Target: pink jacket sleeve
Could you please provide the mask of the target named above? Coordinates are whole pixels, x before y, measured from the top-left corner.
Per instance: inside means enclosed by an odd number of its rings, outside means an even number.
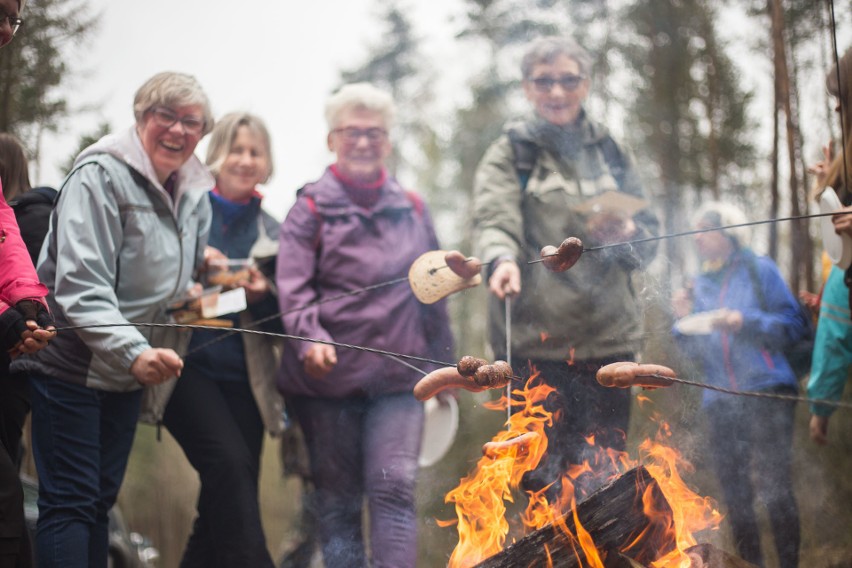
[[[13,210],[8,204],[2,194],[2,182],[0,182],[0,268],[0,313],[22,300],[27,299],[37,300],[45,304],[44,299],[48,293],[48,288],[39,282],[36,272],[20,234]]]

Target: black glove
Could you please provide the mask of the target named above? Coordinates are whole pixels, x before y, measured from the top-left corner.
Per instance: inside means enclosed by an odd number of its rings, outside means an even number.
[[[5,351],[11,349],[21,341],[21,335],[29,329],[25,323],[29,320],[34,320],[42,329],[55,325],[47,309],[39,302],[31,300],[22,300],[13,307],[9,308],[0,315],[0,348]]]
[[[27,330],[26,321],[22,314],[15,307],[10,307],[0,315],[0,347],[3,351],[7,351],[13,348],[21,339],[21,334]]]
[[[40,302],[32,300],[22,300],[15,305],[15,307],[25,320],[32,320],[36,322],[41,329],[46,329],[50,326],[56,325],[46,307]]]

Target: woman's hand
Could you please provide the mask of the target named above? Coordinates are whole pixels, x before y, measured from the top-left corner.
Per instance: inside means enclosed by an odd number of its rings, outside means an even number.
[[[27,320],[26,325],[28,329],[21,334],[21,340],[13,349],[16,355],[21,354],[34,353],[46,347],[49,341],[55,337],[56,333],[54,325],[50,325],[45,328],[40,327],[34,320]]]
[[[676,319],[680,319],[692,313],[693,306],[692,293],[686,288],[682,288],[675,291],[672,296],[671,302],[673,313]]]
[[[852,236],[852,206],[841,208],[838,213],[831,217],[835,232],[839,235],[846,234]]]
[[[828,441],[827,437],[828,435],[828,430],[829,416],[822,416],[812,415],[810,419],[809,428],[811,440],[818,445],[827,445]]]
[[[130,372],[141,385],[154,385],[162,383],[171,378],[180,376],[183,366],[183,361],[174,350],[165,348],[149,348],[138,356],[131,365]]]
[[[315,344],[310,348],[305,357],[303,363],[305,372],[313,379],[322,379],[332,370],[337,363],[336,351],[333,345],[321,344]]]
[[[498,299],[503,300],[507,296],[514,296],[520,293],[521,289],[521,278],[520,269],[514,260],[502,260],[495,268],[492,275],[489,280],[489,289]]]
[[[713,328],[722,332],[735,333],[739,332],[743,326],[743,314],[739,310],[723,309],[718,318],[713,323]]]
[[[211,261],[226,261],[229,259],[226,255],[216,248],[211,246],[206,246],[204,250],[203,263],[202,271],[207,271],[209,267]]]
[[[236,286],[244,288],[246,295],[246,300],[248,304],[253,304],[258,302],[265,298],[269,293],[271,288],[268,280],[257,268],[253,266],[249,268],[249,278],[238,281]]]
[[[831,139],[828,144],[823,147],[823,160],[819,161],[808,168],[808,172],[814,175],[816,188],[817,187],[821,188],[825,186],[827,180],[827,176],[833,157],[834,152],[833,147],[833,142]]]

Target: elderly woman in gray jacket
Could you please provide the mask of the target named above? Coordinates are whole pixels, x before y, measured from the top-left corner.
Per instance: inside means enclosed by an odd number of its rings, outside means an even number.
[[[192,154],[198,142],[214,125],[207,96],[192,76],[168,72],[153,76],[137,91],[133,107],[137,124],[123,132],[107,136],[82,152],[62,186],[39,263],[38,275],[50,290],[50,308],[58,327],[81,326],[78,330],[60,332],[51,348],[16,361],[13,369],[27,371],[31,376],[33,415],[33,453],[39,476],[39,515],[36,544],[40,567],[106,567],[108,546],[107,513],[115,501],[124,474],[139,415],[143,386],[160,384],[179,375],[184,363],[179,355],[178,332],[171,329],[124,327],[85,328],[92,325],[137,322],[167,322],[166,309],[170,299],[183,294],[201,263],[210,223],[210,206],[205,193],[215,184],[206,167]]]

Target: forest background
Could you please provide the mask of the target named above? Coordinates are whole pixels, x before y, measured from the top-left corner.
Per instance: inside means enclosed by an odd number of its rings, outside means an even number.
[[[571,34],[592,53],[596,64],[588,110],[631,147],[666,234],[688,229],[689,214],[703,199],[729,199],[744,207],[754,221],[808,213],[816,208],[806,197],[812,182],[806,170],[830,138],[840,148],[838,119],[823,85],[836,51],[852,46],[852,6],[819,0],[448,0],[443,20],[427,19],[415,0],[394,0],[373,5],[357,46],[339,46],[338,66],[292,72],[293,90],[319,76],[326,77],[316,108],[334,87],[349,81],[368,80],[390,91],[399,105],[393,168],[404,184],[423,193],[434,214],[443,246],[471,253],[470,210],[473,172],[486,147],[498,136],[504,123],[528,110],[519,88],[518,63],[526,43],[542,34]],[[129,126],[132,91],[152,73],[140,73],[118,104],[126,108],[128,122],[111,122],[98,108],[113,104],[114,92],[81,104],[73,91],[99,73],[86,65],[87,55],[104,49],[98,37],[117,33],[101,27],[105,15],[94,0],[29,0],[20,36],[0,53],[0,130],[17,134],[30,150],[34,181],[56,184],[46,172],[66,170],[77,150],[108,131]],[[796,442],[796,478],[804,538],[803,566],[852,566],[852,479],[852,416],[841,410],[831,423],[831,445],[818,449],[807,440],[807,409],[801,405]],[[151,537],[162,553],[161,566],[176,566],[194,514],[197,480],[176,444],[167,436],[158,444],[153,429],[141,427],[120,501],[131,527]],[[423,470],[420,479],[420,566],[444,566],[457,537],[452,528],[438,528],[434,520],[454,518],[443,497],[476,462],[482,445],[501,427],[502,415],[481,407],[488,395],[462,395],[460,402],[462,418],[456,442],[444,461]],[[666,348],[671,319],[667,298],[696,267],[688,238],[662,241],[658,257],[640,284],[647,310],[645,359],[686,369]],[[776,259],[794,291],[820,288],[818,220],[763,225],[755,233],[754,249]],[[276,557],[298,537],[300,489],[297,477],[283,478],[276,440],[267,440],[261,495],[269,544]],[[651,397],[670,422],[680,448],[696,467],[689,480],[703,495],[719,495],[704,455],[698,391],[684,387]],[[459,354],[488,355],[485,340],[485,292],[479,288],[451,298]],[[270,211],[281,219],[296,186],[317,176],[329,157],[321,146],[325,136],[320,116],[309,138],[317,145],[315,157],[288,163],[295,152],[287,141],[278,168],[314,167],[273,199],[268,187]],[[192,0],[175,8],[168,2],[145,3],[154,43],[156,16],[177,18],[189,38],[212,30],[193,28],[192,10],[210,10],[211,4]],[[273,61],[310,60],[316,50],[265,44],[266,51],[249,54],[274,69]],[[221,62],[225,80],[245,80],[244,106],[269,120],[275,142],[279,118],[252,109],[251,77],[238,77],[239,45],[234,45],[235,60]],[[222,25],[262,26],[264,2],[238,14],[219,12]],[[636,407],[630,434],[632,448],[652,431],[647,410]],[[54,159],[57,138],[73,125],[86,125],[62,160]],[[438,62],[423,51],[436,31],[449,38],[443,49],[450,57]],[[303,110],[281,91],[279,111],[298,114]],[[173,50],[192,51],[191,40],[170,37]],[[726,530],[703,537],[730,549]],[[232,109],[219,106],[216,89],[207,90],[218,112]],[[326,20],[330,30],[346,13]]]

